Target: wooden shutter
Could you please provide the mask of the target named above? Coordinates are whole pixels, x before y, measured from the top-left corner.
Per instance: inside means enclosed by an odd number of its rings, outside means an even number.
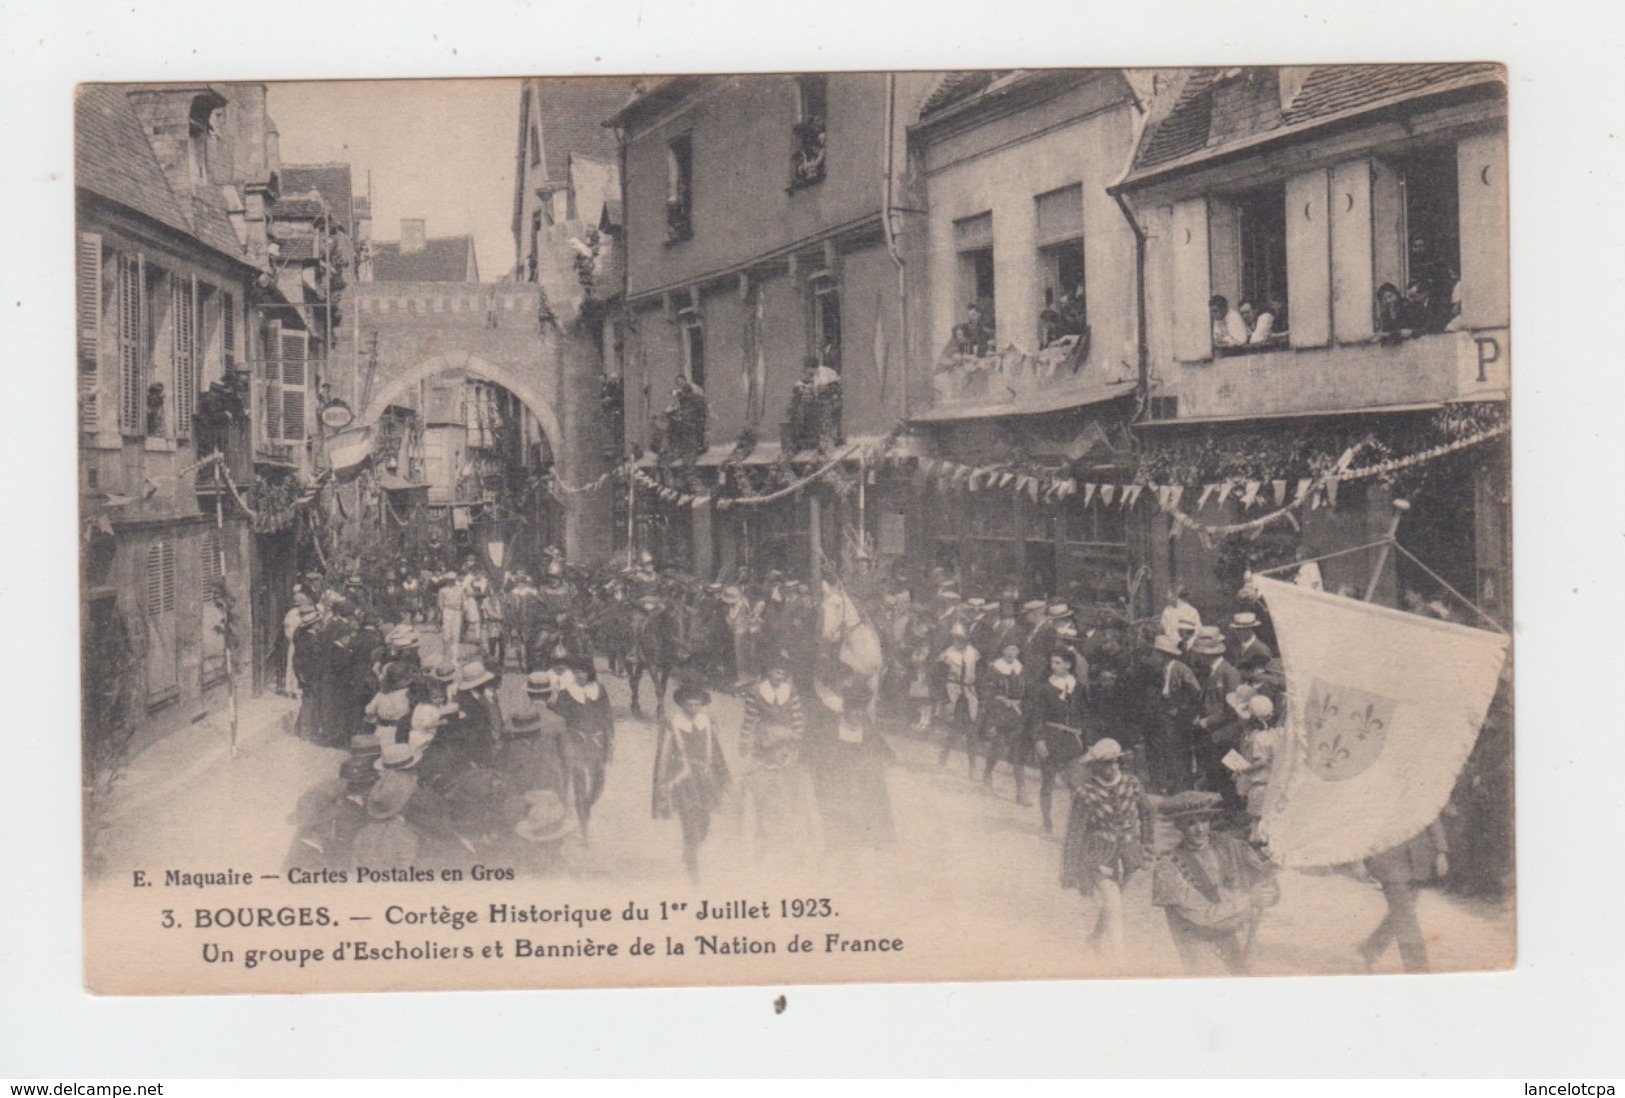
[[[195,412],[198,387],[198,343],[197,290],[194,278],[177,276],[172,281],[172,340],[173,386],[175,397],[175,438],[189,438],[192,433],[192,419]]]
[[[221,298],[222,304],[222,346],[223,364],[228,373],[235,369],[237,360],[235,301],[233,293],[223,293]]]
[[[1036,244],[1041,247],[1080,238],[1084,232],[1082,187],[1079,183],[1037,196],[1035,200],[1036,216]]]
[[[1403,174],[1392,163],[1379,159],[1371,161],[1373,277],[1374,287],[1389,282],[1403,293],[1407,281],[1408,237]]]
[[[308,335],[304,332],[283,330],[280,337],[282,368],[281,382],[282,410],[281,423],[283,440],[289,442],[303,442],[306,437],[306,410],[308,379],[308,365],[307,361]]]
[[[993,217],[991,212],[953,221],[954,246],[956,251],[965,251],[978,250],[993,246]]]
[[[1510,323],[1509,282],[1509,253],[1508,170],[1506,138],[1502,132],[1471,137],[1459,142],[1457,168],[1460,229],[1461,275],[1463,293],[1462,316],[1467,328],[1502,327]]]
[[[1203,361],[1212,356],[1212,327],[1208,304],[1210,293],[1210,271],[1207,205],[1206,198],[1196,198],[1174,204],[1170,247],[1173,273],[1174,343],[1175,357],[1181,361]]]
[[[1295,347],[1324,347],[1329,342],[1331,322],[1330,227],[1328,203],[1328,176],[1325,170],[1315,170],[1289,179],[1286,186],[1286,200],[1288,320],[1291,344]]]
[[[266,324],[262,330],[261,381],[263,427],[265,440],[273,445],[282,441],[282,414],[283,408],[281,386],[282,365],[280,360],[281,332],[280,322],[273,321]]]
[[[120,429],[124,435],[140,436],[145,433],[145,384],[142,343],[144,294],[142,265],[139,255],[119,255],[118,280],[119,285],[118,322],[120,377]]]
[[[100,332],[102,313],[102,242],[100,234],[80,233],[78,239],[77,264],[78,371],[79,422],[81,432],[95,433],[99,426],[100,355]]]
[[[1360,160],[1337,165],[1331,171],[1331,230],[1333,335],[1338,342],[1349,343],[1368,341],[1374,333],[1374,300],[1370,161]]]
[[[176,577],[174,543],[162,538],[148,546],[145,580],[145,616],[148,641],[146,659],[147,705],[160,705],[178,696],[178,661],[176,619]]]
[[[225,593],[224,572],[221,551],[221,534],[218,528],[210,527],[205,529],[201,544],[201,557],[203,588],[200,621],[200,686],[207,687],[224,678],[226,670],[226,656],[225,617],[222,607],[217,602]]]
[[[1242,269],[1241,211],[1238,205],[1218,199],[1210,199],[1208,206],[1210,273],[1210,295],[1223,295],[1232,307],[1239,306],[1243,298]]]

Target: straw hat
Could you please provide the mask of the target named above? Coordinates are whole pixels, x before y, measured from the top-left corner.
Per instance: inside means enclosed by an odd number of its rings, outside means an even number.
[[[1109,738],[1104,738],[1092,745],[1082,757],[1081,762],[1086,765],[1116,761],[1122,759],[1127,753],[1115,739]]]
[[[478,659],[467,661],[461,668],[459,674],[459,689],[466,690],[476,689],[493,681],[496,676],[486,668],[482,661]]]
[[[1203,626],[1197,632],[1195,637],[1190,646],[1190,651],[1195,654],[1209,656],[1223,656],[1227,650],[1227,646],[1221,632],[1217,627]]]
[[[373,765],[376,770],[384,773],[408,770],[415,766],[421,761],[423,750],[422,745],[391,743],[384,744],[380,756]]]
[[[575,829],[576,824],[559,795],[552,789],[530,791],[524,796],[529,808],[528,815],[514,826],[515,834],[532,843],[549,843],[561,840]]]
[[[1232,628],[1248,630],[1257,629],[1261,623],[1257,615],[1251,612],[1238,612],[1232,616],[1230,624]]]
[[[376,820],[384,820],[397,816],[404,808],[417,788],[417,777],[405,773],[389,772],[378,777],[367,797],[366,808],[369,817]]]
[[[1182,654],[1180,643],[1177,638],[1164,634],[1154,638],[1153,645],[1154,650],[1171,656],[1178,657]]]
[[[1222,797],[1220,793],[1193,790],[1179,793],[1166,798],[1159,806],[1159,813],[1177,823],[1200,818],[1209,818],[1216,815],[1221,811]]]

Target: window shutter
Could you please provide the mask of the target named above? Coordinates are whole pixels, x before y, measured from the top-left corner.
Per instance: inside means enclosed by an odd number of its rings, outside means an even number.
[[[1323,347],[1329,343],[1331,322],[1330,275],[1330,227],[1328,201],[1328,176],[1325,170],[1315,170],[1289,179],[1286,186],[1286,212],[1288,291],[1288,319],[1291,344],[1295,347]]]
[[[282,442],[282,421],[283,403],[281,381],[282,365],[280,357],[281,351],[281,323],[272,321],[263,328],[262,380],[264,437],[268,443],[274,444]]]
[[[1458,182],[1463,322],[1470,328],[1501,327],[1510,323],[1509,284],[1508,164],[1505,134],[1497,133],[1466,138],[1458,146]]]
[[[1208,209],[1210,272],[1210,295],[1224,295],[1231,306],[1239,306],[1243,297],[1242,278],[1242,231],[1240,206],[1215,198],[1209,200]]]
[[[127,435],[144,435],[145,392],[142,360],[143,298],[141,262],[138,255],[120,255],[118,317],[120,376],[120,430]]]
[[[174,371],[173,382],[175,397],[175,436],[179,438],[191,437],[198,387],[196,289],[195,278],[176,277],[172,282],[173,300],[172,354]]]
[[[1360,160],[1335,166],[1331,173],[1332,293],[1333,333],[1337,342],[1350,343],[1368,341],[1374,333],[1374,298],[1370,161]]]
[[[1178,202],[1173,208],[1171,249],[1172,254],[1175,357],[1181,361],[1203,361],[1212,355],[1212,327],[1208,304],[1210,293],[1210,272],[1207,204],[1204,197]]]
[[[1406,281],[1408,231],[1403,174],[1391,163],[1375,158],[1371,163],[1372,201],[1373,286],[1378,286],[1387,281],[1403,291]]]
[[[222,345],[224,366],[228,372],[236,368],[236,320],[234,295],[225,292],[222,296]]]
[[[206,599],[216,598],[222,593],[224,574],[221,556],[221,538],[218,528],[206,528],[201,545],[201,573],[203,580],[203,592]]]
[[[282,365],[282,439],[288,442],[303,442],[306,437],[307,352],[308,344],[308,333],[283,331],[280,338]]]
[[[95,433],[99,425],[99,387],[100,331],[102,311],[102,243],[100,234],[82,233],[78,237],[77,270],[78,361],[79,422],[81,431]]]
[[[174,610],[176,601],[175,564],[173,543],[166,539],[153,542],[148,549],[146,568],[146,609],[148,617],[154,617]]]
[[[1082,188],[1080,184],[1066,187],[1037,196],[1035,200],[1037,226],[1036,231],[1036,244],[1041,247],[1078,238],[1084,234]]]

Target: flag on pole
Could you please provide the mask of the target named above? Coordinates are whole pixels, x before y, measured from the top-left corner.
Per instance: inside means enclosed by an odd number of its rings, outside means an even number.
[[[1273,860],[1287,866],[1325,866],[1359,861],[1415,837],[1439,816],[1480,731],[1498,683],[1509,641],[1506,636],[1330,594],[1256,575],[1252,582],[1267,604],[1279,640],[1290,702],[1282,741],[1274,752],[1260,826]]]
[[[335,479],[345,480],[359,472],[372,455],[372,428],[357,428],[334,435],[326,441]]]

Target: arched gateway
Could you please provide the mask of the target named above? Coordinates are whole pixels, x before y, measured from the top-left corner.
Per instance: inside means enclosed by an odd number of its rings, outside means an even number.
[[[543,396],[534,379],[525,377],[518,370],[493,363],[469,351],[453,351],[434,355],[392,374],[388,380],[370,399],[359,415],[361,425],[370,425],[376,422],[386,408],[421,382],[449,371],[461,371],[479,379],[499,384],[517,397],[536,418],[555,454],[563,452],[561,426],[553,405]]]

